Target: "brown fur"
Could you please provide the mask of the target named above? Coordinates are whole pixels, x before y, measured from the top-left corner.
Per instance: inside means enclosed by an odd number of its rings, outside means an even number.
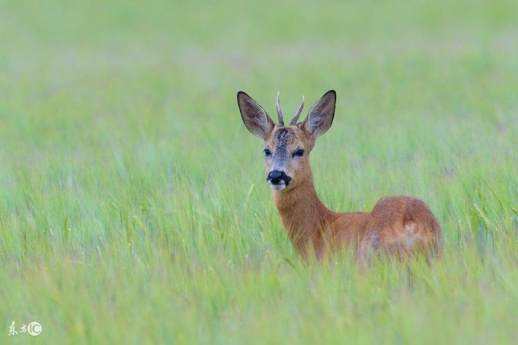
[[[440,248],[441,232],[440,226],[426,204],[421,200],[407,196],[385,197],[378,201],[371,212],[338,213],[330,210],[320,201],[315,190],[308,157],[294,171],[289,171],[296,177],[294,185],[282,191],[273,191],[273,198],[288,236],[299,253],[304,257],[312,250],[320,260],[329,253],[347,247],[352,248],[360,261],[366,262],[372,254],[385,253],[403,258],[418,252],[423,253],[428,257],[439,252]],[[296,134],[291,145],[310,148],[314,143],[304,135],[303,129],[292,127]],[[270,145],[275,146],[273,134],[267,141]]]

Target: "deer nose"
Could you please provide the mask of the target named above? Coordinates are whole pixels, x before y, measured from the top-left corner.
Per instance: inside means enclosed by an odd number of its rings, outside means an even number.
[[[289,183],[291,179],[284,171],[275,170],[271,171],[270,171],[267,177],[267,181],[274,185],[279,185],[282,181],[287,186]]]

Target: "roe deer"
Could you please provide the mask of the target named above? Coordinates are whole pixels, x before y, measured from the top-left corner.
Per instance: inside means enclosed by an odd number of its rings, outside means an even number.
[[[237,93],[237,100],[242,119],[247,129],[253,134],[263,139],[266,171],[266,179],[273,191],[273,198],[289,238],[298,252],[306,259],[311,252],[320,260],[332,252],[344,247],[353,248],[359,263],[367,263],[371,254],[386,253],[402,259],[417,253],[423,253],[428,259],[441,251],[441,228],[434,216],[424,202],[415,198],[404,196],[385,197],[378,201],[371,212],[338,213],[330,210],[320,201],[314,187],[309,158],[317,137],[325,133],[331,126],[335,113],[336,94],[334,90],[330,90],[312,107],[304,121],[298,122],[304,105],[304,98],[289,126],[284,124],[284,117],[277,94],[276,108],[279,122],[275,124],[264,109],[242,90]]]

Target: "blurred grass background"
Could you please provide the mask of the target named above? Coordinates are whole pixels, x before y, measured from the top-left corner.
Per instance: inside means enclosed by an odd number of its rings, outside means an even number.
[[[365,344],[512,344],[517,337],[518,309],[518,156],[518,3],[514,1],[420,1],[276,2],[74,1],[0,1],[0,344],[199,343],[203,344],[336,343]],[[302,264],[285,236],[262,174],[262,144],[243,128],[235,102],[235,91],[245,89],[272,113],[275,93],[280,89],[284,108],[294,110],[302,94],[310,104],[330,87],[338,91],[338,105],[333,127],[318,143],[311,157],[318,192],[327,205],[336,210],[369,210],[383,194],[411,194],[428,202],[444,228],[445,256],[431,268],[416,261],[409,270],[383,261],[365,273],[358,272],[350,257],[340,257],[324,267]],[[42,323],[43,334],[7,336],[12,320],[19,324],[35,320]]]

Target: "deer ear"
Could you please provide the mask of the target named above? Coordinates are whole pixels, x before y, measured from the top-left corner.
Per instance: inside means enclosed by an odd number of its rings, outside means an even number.
[[[332,90],[327,91],[311,109],[308,115],[303,124],[303,128],[310,134],[315,138],[323,134],[331,127],[333,120],[335,111],[336,99],[336,92]]]
[[[263,108],[252,99],[249,95],[242,91],[237,92],[237,101],[243,122],[250,133],[251,133],[265,140],[266,140],[274,127],[274,124],[272,120]]]

